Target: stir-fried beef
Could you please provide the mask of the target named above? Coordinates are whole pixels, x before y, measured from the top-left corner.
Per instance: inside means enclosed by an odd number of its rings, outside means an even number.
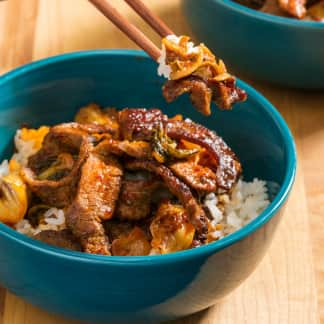
[[[236,156],[223,140],[212,131],[196,123],[183,121],[176,121],[167,123],[166,129],[168,136],[177,140],[183,139],[199,145],[206,148],[215,160],[217,161],[218,165],[216,173],[217,181],[217,185],[223,189],[230,190],[238,179],[241,173],[241,166]]]
[[[28,165],[35,173],[39,173],[43,169],[47,167],[55,158],[60,152],[66,152],[77,155],[80,149],[81,144],[86,138],[90,143],[91,139],[91,135],[105,133],[110,133],[104,125],[87,124],[69,123],[64,123],[52,127],[44,139],[41,150],[29,158]]]
[[[215,173],[211,169],[189,161],[181,161],[170,164],[169,166],[172,171],[177,176],[188,185],[192,188],[199,191],[215,192],[217,187],[216,181],[217,181]]]
[[[124,113],[124,126],[121,127],[122,133],[126,133],[130,130],[130,135],[135,133],[131,130],[135,128],[137,136],[142,133],[150,139],[154,131],[163,122],[165,126],[167,135],[171,138],[177,140],[184,139],[204,147],[210,152],[214,159],[218,162],[218,166],[216,174],[218,186],[225,190],[230,190],[237,180],[241,173],[241,166],[235,155],[226,144],[221,137],[217,136],[214,132],[196,123],[183,121],[166,121],[166,116],[162,115],[162,112],[152,114],[150,110],[140,109],[135,109],[135,113],[130,113],[128,108],[126,112],[122,111],[120,114],[121,117]]]
[[[140,169],[144,169],[154,173],[160,176],[167,186],[172,194],[176,196],[185,208],[196,231],[195,237],[201,244],[206,240],[206,236],[208,229],[208,221],[205,213],[202,207],[198,203],[192,194],[189,187],[178,179],[172,172],[170,169],[163,165],[153,161],[142,161],[137,160],[126,163],[126,168],[133,170]]]
[[[82,251],[81,247],[79,243],[73,235],[70,230],[63,230],[59,231],[51,230],[46,230],[41,232],[34,236],[34,239],[41,241],[50,245],[51,245],[62,248],[77,251]]]
[[[75,123],[66,123],[53,126],[45,137],[43,141],[42,148],[35,154],[30,157],[28,162],[28,166],[34,173],[38,174],[48,167],[54,161],[59,153],[65,152],[69,153],[73,155],[78,155],[80,150],[81,143],[85,141],[90,142],[91,138],[90,135],[97,131],[102,131],[95,128],[103,126],[99,125],[83,125]]]
[[[150,159],[152,155],[152,149],[150,143],[143,141],[127,141],[129,140],[120,141],[112,139],[106,139],[100,143],[96,146],[95,151],[100,153],[104,155],[108,154],[112,154],[120,156],[125,155],[140,159]]]
[[[122,137],[126,140],[151,140],[153,133],[158,127],[162,123],[167,121],[167,117],[163,114],[161,110],[157,109],[143,109],[139,108],[135,109],[129,109],[127,108],[122,110],[119,114],[119,119]]]
[[[159,109],[125,109],[118,113],[114,110],[104,113],[96,106],[91,105],[84,108],[77,118],[82,123],[72,123],[62,124],[52,127],[44,139],[40,150],[28,159],[28,167],[22,169],[22,174],[36,204],[30,210],[28,217],[33,220],[39,209],[51,207],[65,208],[67,231],[44,231],[36,235],[36,239],[56,246],[94,254],[111,255],[146,255],[150,253],[151,247],[161,253],[166,253],[200,245],[206,243],[209,225],[209,221],[202,207],[196,198],[206,193],[215,192],[219,189],[229,191],[240,177],[241,166],[235,155],[222,139],[213,132],[198,124],[177,118],[169,119]],[[200,83],[201,89],[192,91],[192,95],[202,95],[207,88]],[[105,123],[106,117],[112,113],[111,122]],[[122,164],[129,171],[123,174]]]
[[[211,111],[210,106],[212,98],[212,91],[208,88],[207,84],[203,80],[196,77],[191,77],[178,80],[170,80],[165,83],[163,87],[163,95],[167,102],[171,102],[184,93],[189,93],[192,104],[196,107],[198,111],[205,115],[210,115]]]
[[[214,79],[204,80],[195,76],[191,76],[178,80],[170,80],[165,83],[163,87],[163,95],[167,102],[171,102],[184,93],[188,92],[190,95],[190,99],[192,103],[197,109],[199,111],[205,115],[210,115],[211,111],[210,107],[211,101],[215,102],[219,108],[226,109],[231,109],[234,103],[246,100],[247,94],[235,85],[235,78],[228,79],[220,81]]]
[[[24,168],[22,173],[24,178],[30,189],[34,194],[40,198],[42,202],[48,205],[53,206],[60,208],[67,206],[71,203],[76,191],[77,184],[79,180],[80,173],[80,169],[83,164],[87,158],[89,153],[90,148],[90,144],[85,140],[81,145],[81,146],[77,161],[75,162],[71,171],[68,175],[64,177],[57,181],[51,180],[39,180],[37,176],[33,170],[29,168]]]
[[[124,180],[122,186],[117,208],[116,211],[116,215],[121,219],[125,219],[134,221],[139,220],[145,218],[150,215],[152,195],[154,191],[157,187],[159,183],[154,180]]]
[[[81,176],[76,197],[72,204],[67,211],[66,218],[68,227],[70,228],[75,236],[79,238],[85,252],[96,254],[102,254],[109,255],[108,242],[101,220],[110,219],[113,215],[121,184],[122,168],[116,159],[112,157],[105,157],[103,161],[98,155],[90,154],[82,169]]]
[[[242,102],[247,99],[247,95],[245,91],[240,88],[236,86],[235,78],[232,77],[225,80],[220,81],[213,79],[208,80],[207,83],[212,92],[212,101],[216,103],[219,108],[227,110],[231,109],[233,105],[238,102]]]

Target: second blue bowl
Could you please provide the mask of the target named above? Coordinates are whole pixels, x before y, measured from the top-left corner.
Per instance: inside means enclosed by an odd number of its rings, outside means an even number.
[[[324,23],[305,21],[266,14],[246,7],[229,0],[182,0],[185,15],[199,41],[203,42],[212,49],[217,56],[221,58],[232,68],[235,73],[240,73],[258,79],[285,86],[309,89],[324,89]]]

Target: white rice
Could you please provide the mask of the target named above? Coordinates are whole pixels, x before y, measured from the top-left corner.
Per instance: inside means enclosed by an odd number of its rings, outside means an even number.
[[[0,179],[5,176],[9,174],[9,165],[8,160],[3,160],[1,164],[0,165]]]
[[[15,146],[17,151],[12,157],[12,159],[14,159],[23,166],[26,166],[28,162],[28,158],[32,155],[36,153],[38,150],[37,148],[34,148],[34,142],[33,140],[27,141],[22,139],[21,136],[21,130],[17,130],[17,131],[14,138]]]
[[[157,71],[159,76],[162,76],[166,78],[166,79],[170,79],[171,69],[166,63],[166,50],[164,45],[162,45],[161,54],[161,56],[159,57],[157,62],[159,63],[158,67],[158,71]]]
[[[162,45],[161,54],[161,56],[159,57],[157,62],[159,63],[158,70],[158,75],[161,76],[165,77],[166,79],[170,79],[171,69],[166,63],[166,50],[164,45]],[[194,42],[188,42],[187,45],[187,52],[188,54],[197,53],[199,52],[199,48],[198,46],[194,46]],[[166,38],[170,41],[176,44],[179,44],[181,37],[177,37],[176,35],[168,35]]]
[[[218,201],[218,199],[215,193],[211,193],[206,196],[204,202],[204,206],[209,210],[211,217],[212,215],[213,220],[216,224],[221,222],[223,218],[223,214],[219,208],[217,207]]]
[[[30,223],[27,219],[23,219],[15,225],[16,230],[20,233],[28,236],[32,236],[36,235],[41,232],[47,230],[52,230],[57,231],[62,230],[66,228],[66,223],[64,211],[61,209],[54,208],[50,208],[43,214],[43,218],[40,224],[35,228],[32,227]]]
[[[204,201],[204,205],[209,211],[212,218],[211,224],[214,228],[218,224],[223,224],[223,230],[216,230],[210,234],[214,238],[220,238],[241,228],[254,219],[268,206],[270,202],[268,196],[266,182],[255,178],[252,182],[246,182],[241,180],[237,183],[228,199],[225,199],[220,203],[216,195],[212,193],[207,195]],[[221,203],[222,209],[218,208]]]

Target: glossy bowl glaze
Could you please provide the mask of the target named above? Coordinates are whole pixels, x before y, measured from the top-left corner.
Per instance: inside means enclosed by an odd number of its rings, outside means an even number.
[[[104,106],[129,107],[159,107],[169,115],[180,113],[217,131],[237,153],[243,163],[245,178],[250,179],[257,177],[270,181],[270,188],[275,188],[271,183],[279,183],[279,190],[273,197],[271,205],[255,220],[237,232],[217,242],[198,248],[168,255],[135,257],[104,257],[67,251],[48,246],[22,235],[0,223],[0,282],[13,293],[40,307],[52,312],[94,323],[134,322],[145,323],[179,317],[201,310],[213,304],[232,290],[248,277],[262,258],[268,247],[281,216],[283,207],[293,184],[296,162],[294,142],[287,126],[277,111],[267,100],[246,84],[239,81],[239,85],[249,93],[248,101],[235,107],[233,111],[214,111],[212,117],[207,118],[195,112],[187,98],[182,98],[173,104],[167,105],[161,95],[162,80],[156,76],[156,64],[141,52],[124,50],[120,51],[99,51],[75,53],[54,57],[24,66],[0,78],[0,158],[10,157],[12,149],[12,137],[22,122],[34,126],[69,121],[80,106],[93,101]]]
[[[238,74],[242,73],[254,78],[285,86],[309,89],[324,89],[324,23],[309,21],[303,21],[266,14],[249,8],[229,0],[183,0],[182,4],[185,16],[198,40],[204,42]]]

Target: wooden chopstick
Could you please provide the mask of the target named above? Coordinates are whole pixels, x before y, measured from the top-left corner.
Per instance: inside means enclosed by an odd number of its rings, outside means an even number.
[[[140,0],[125,0],[133,9],[135,11],[157,32],[161,37],[166,37],[166,36],[174,34],[172,30],[156,15]]]
[[[149,39],[135,26],[132,24],[125,18],[110,4],[111,0],[89,0],[95,7],[113,23],[122,31],[132,40],[146,52],[153,60],[157,61],[160,56],[161,56],[161,52],[159,48]]]

